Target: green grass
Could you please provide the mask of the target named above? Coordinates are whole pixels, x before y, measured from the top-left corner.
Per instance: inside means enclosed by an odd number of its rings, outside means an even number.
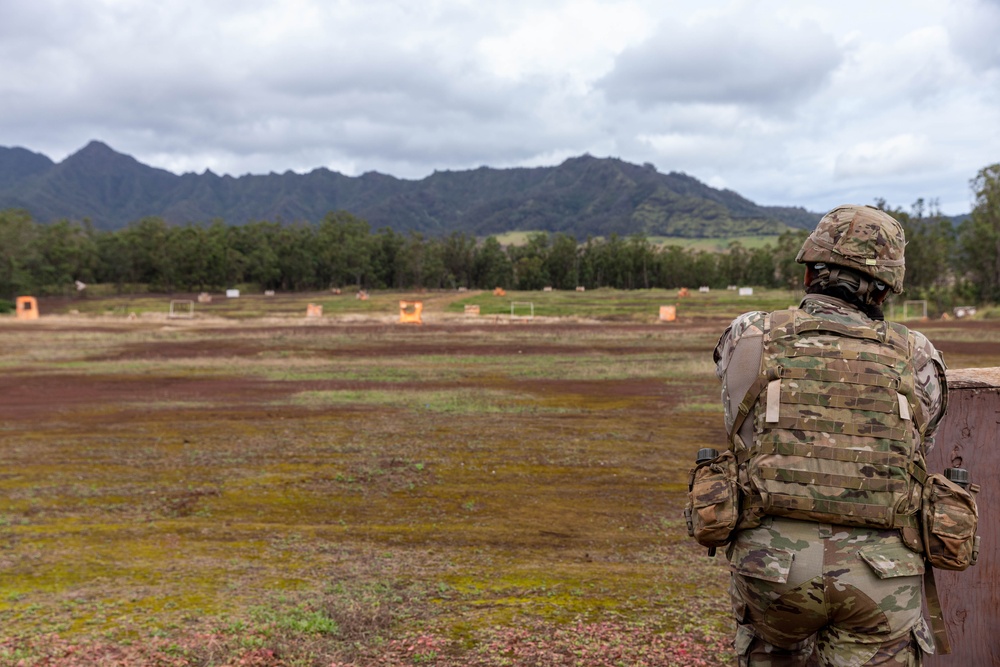
[[[389,406],[399,408],[406,408],[419,412],[424,411],[437,413],[458,414],[474,414],[508,412],[522,412],[531,410],[526,399],[504,392],[479,389],[448,391],[409,391],[351,390],[302,392],[291,399],[294,404],[315,407],[353,405]]]
[[[674,304],[678,318],[732,318],[749,310],[770,310],[797,305],[802,295],[786,290],[756,290],[753,296],[740,296],[736,290],[718,289],[705,293],[699,292],[696,286],[692,286],[687,297],[681,297],[677,290],[656,289],[627,291],[607,289],[576,291],[508,291],[505,297],[494,296],[491,292],[484,292],[454,301],[447,308],[447,312],[462,313],[465,305],[479,305],[481,318],[492,316],[510,316],[511,302],[525,302],[533,304],[535,317],[551,317],[591,319],[610,322],[656,322],[659,318],[659,307]]]
[[[732,243],[739,243],[749,250],[777,244],[778,236],[751,235],[753,236],[738,236],[714,238],[700,238],[653,236],[646,238],[650,243],[663,247],[673,245],[696,251],[715,252],[726,252]],[[500,244],[506,246],[519,246],[526,245],[530,235],[544,232],[532,231],[518,231],[495,235]]]
[[[756,235],[752,236],[738,236],[715,238],[660,237],[656,236],[648,238],[650,242],[661,247],[674,246],[679,246],[686,249],[698,252],[726,252],[732,243],[737,243],[748,249],[758,249],[769,245],[773,247],[777,246],[778,236],[769,236]]]

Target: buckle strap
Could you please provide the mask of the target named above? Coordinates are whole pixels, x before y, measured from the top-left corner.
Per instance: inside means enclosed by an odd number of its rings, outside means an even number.
[[[745,395],[743,400],[740,405],[732,426],[729,433],[729,442],[732,443],[735,436],[739,431],[746,418],[749,415],[759,396],[764,389],[770,382],[779,378],[779,369],[768,369],[768,371],[759,375],[750,387]]]
[[[941,654],[950,654],[952,651],[943,614],[943,610],[938,595],[932,566],[929,563],[925,564],[924,583],[925,597],[933,636],[937,652]]]

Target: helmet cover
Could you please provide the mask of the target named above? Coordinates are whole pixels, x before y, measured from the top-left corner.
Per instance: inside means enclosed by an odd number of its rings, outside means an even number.
[[[902,292],[905,269],[904,256],[905,238],[903,229],[899,222],[883,211],[872,206],[844,205],[832,210],[823,217],[806,240],[796,257],[796,263],[811,263],[820,262],[847,267],[865,274],[887,285],[897,294]]]

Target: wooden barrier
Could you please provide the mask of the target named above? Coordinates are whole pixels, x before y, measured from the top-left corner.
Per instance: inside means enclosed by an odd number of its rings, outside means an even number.
[[[924,665],[966,667],[1000,664],[1000,588],[997,584],[1000,577],[1000,449],[997,445],[997,431],[1000,418],[1000,368],[948,370],[949,406],[935,438],[936,446],[928,455],[929,472],[941,472],[948,467],[962,467],[969,471],[972,482],[981,486],[977,500],[980,516],[979,533],[981,540],[978,563],[961,572],[935,570],[935,577],[952,647],[951,655],[925,656]]]

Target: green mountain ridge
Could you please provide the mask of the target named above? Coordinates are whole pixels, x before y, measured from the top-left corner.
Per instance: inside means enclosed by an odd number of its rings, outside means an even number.
[[[715,189],[682,172],[659,173],[652,165],[635,165],[615,158],[573,157],[554,167],[496,169],[488,167],[462,171],[437,171],[421,180],[406,180],[371,171],[355,178],[322,168],[305,173],[229,176],[210,172],[177,174],[145,165],[95,140],[60,163],[22,148],[0,148],[0,209],[22,208],[41,222],[90,219],[95,228],[114,230],[147,216],[158,216],[173,224],[206,223],[219,218],[229,225],[265,220],[318,222],[330,211],[344,210],[368,221],[371,227],[438,236],[456,232],[483,235],[529,230],[561,232],[580,238],[615,234],[701,238],[778,234],[789,228],[812,228],[821,215],[801,208],[758,205],[733,191]]]

